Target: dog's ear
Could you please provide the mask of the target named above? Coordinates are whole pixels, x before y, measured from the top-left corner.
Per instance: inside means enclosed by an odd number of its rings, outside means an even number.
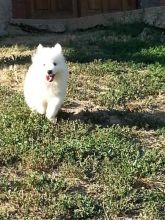
[[[37,48],[37,52],[40,51],[43,47],[40,43]]]
[[[34,62],[36,56],[42,49],[43,47],[40,43],[37,48],[35,53],[33,54],[31,58],[32,62]]]
[[[58,53],[62,53],[62,48],[60,44],[58,42],[54,47],[54,48],[57,54]]]

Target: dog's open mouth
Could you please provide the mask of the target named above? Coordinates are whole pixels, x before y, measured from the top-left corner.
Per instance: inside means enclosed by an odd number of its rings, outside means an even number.
[[[46,80],[50,82],[52,82],[54,80],[55,76],[55,74],[50,74],[52,75],[46,75]]]

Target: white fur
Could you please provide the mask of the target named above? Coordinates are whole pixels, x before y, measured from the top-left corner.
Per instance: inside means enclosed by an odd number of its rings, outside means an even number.
[[[37,48],[36,54],[32,57],[32,64],[29,69],[26,75],[24,85],[24,92],[25,100],[27,104],[31,109],[31,110],[36,111],[41,114],[46,114],[47,118],[52,122],[56,122],[56,116],[64,100],[66,92],[67,86],[68,72],[64,56],[63,57],[61,45],[56,43],[55,47],[50,48],[44,47],[40,44]],[[52,70],[52,73],[56,75],[52,83],[45,79],[48,74],[48,70]],[[57,65],[52,64],[56,63]]]

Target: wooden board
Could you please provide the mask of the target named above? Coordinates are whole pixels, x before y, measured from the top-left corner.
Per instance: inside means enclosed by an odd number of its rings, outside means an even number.
[[[139,0],[12,0],[13,6],[13,17],[18,18],[39,18],[43,19],[56,18],[64,18],[77,17],[86,16],[103,13],[119,11],[126,10],[136,9],[137,7],[137,1]]]

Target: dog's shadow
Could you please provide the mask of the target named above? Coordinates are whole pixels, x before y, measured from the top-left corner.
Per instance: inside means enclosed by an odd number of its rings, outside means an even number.
[[[82,110],[77,113],[76,114],[74,111],[70,112],[69,113],[67,108],[63,108],[59,113],[58,116],[58,120],[69,120],[73,121],[78,120],[84,123],[90,124],[97,125],[101,127],[109,127],[114,125],[118,125],[123,127],[126,126],[133,127],[142,128],[150,130],[151,129],[155,130],[157,129],[164,128],[165,126],[165,112],[155,111],[157,112],[152,113],[144,111],[142,112],[133,111],[125,110],[117,110],[113,109],[107,110],[91,110],[93,111],[87,110]]]

